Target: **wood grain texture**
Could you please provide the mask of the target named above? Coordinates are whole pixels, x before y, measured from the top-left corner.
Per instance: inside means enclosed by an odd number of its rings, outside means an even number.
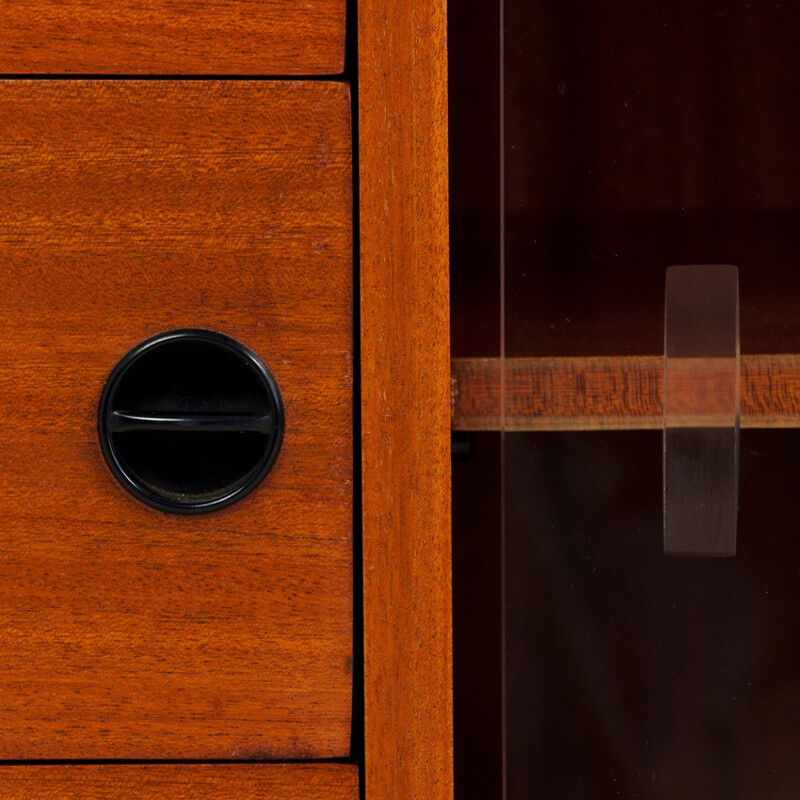
[[[279,82],[0,81],[0,263],[4,264],[0,298],[0,466],[4,479],[0,516],[0,759],[294,758],[346,756],[350,740],[352,649],[352,189],[349,92],[345,84]],[[176,326],[215,329],[248,345],[272,369],[286,405],[286,431],[280,457],[262,485],[237,505],[208,515],[187,517],[164,514],[139,503],[118,486],[103,462],[96,435],[97,404],[105,379],[119,358],[142,339]]]
[[[257,764],[160,765],[78,765],[48,766],[42,765],[0,766],[0,800],[120,800],[132,798],[147,800],[296,800],[358,800],[358,771],[355,766],[340,764]]]
[[[294,75],[337,74],[343,72],[345,44],[345,0],[187,0],[27,0],[23,2],[0,1],[0,73],[205,74]]]
[[[452,670],[450,525],[449,336],[446,8],[444,0],[363,0],[359,4],[359,88],[363,501],[366,724],[365,786],[368,798],[440,800],[452,797]]]
[[[507,360],[506,387],[506,430],[523,431],[661,429],[663,422],[663,358],[656,356],[625,357],[547,358],[519,358]],[[745,428],[800,428],[800,355],[742,355],[740,377],[740,427]],[[453,359],[452,364],[452,427],[456,430],[500,430],[500,359]],[[709,413],[723,412],[725,408],[713,409]]]

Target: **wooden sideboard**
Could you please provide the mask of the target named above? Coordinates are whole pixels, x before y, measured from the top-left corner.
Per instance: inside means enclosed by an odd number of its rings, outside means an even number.
[[[39,1],[0,9],[0,182],[6,202],[0,245],[7,271],[0,294],[5,330],[4,394],[13,426],[0,441],[0,459],[15,482],[4,496],[4,651],[0,716],[0,797],[262,797],[447,799],[453,794],[450,527],[450,407],[446,9],[444,2],[393,0],[228,3]],[[263,358],[285,390],[287,432],[281,456],[264,484],[239,504],[203,517],[175,517],[141,506],[114,484],[95,446],[95,396],[114,361],[147,335],[179,326],[219,330],[241,340]]]

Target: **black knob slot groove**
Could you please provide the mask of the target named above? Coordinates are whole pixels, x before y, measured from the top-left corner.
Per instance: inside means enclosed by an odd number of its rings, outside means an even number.
[[[215,413],[188,415],[159,413],[140,413],[117,411],[111,411],[108,427],[112,433],[149,430],[156,431],[215,432],[223,433],[242,432],[255,432],[270,436],[274,429],[272,414],[257,415],[253,414],[233,414]]]

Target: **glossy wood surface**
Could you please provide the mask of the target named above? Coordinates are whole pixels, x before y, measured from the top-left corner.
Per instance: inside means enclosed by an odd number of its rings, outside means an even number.
[[[1,73],[211,74],[286,75],[337,74],[343,71],[345,38],[345,0],[227,0],[223,2],[179,0],[30,0],[0,3],[0,69]]]
[[[450,511],[448,223],[446,9],[444,0],[363,0],[359,4],[359,82],[363,519],[365,679],[365,785],[368,799],[425,798],[444,800],[452,796],[452,675]]]
[[[352,647],[352,202],[349,90],[343,83],[242,82],[10,81],[0,83],[0,262],[4,266],[0,295],[0,467],[4,481],[0,510],[0,759],[272,759],[347,756],[350,744]],[[96,435],[97,402],[108,372],[132,346],[161,330],[195,326],[221,331],[246,344],[269,365],[286,405],[286,431],[280,457],[262,485],[239,504],[208,515],[189,517],[163,514],[139,503],[118,486],[103,461]]]
[[[505,430],[523,431],[660,429],[663,425],[663,357],[651,356],[623,357],[550,358],[516,358],[507,360]],[[742,355],[740,375],[740,427],[745,428],[800,428],[800,355]],[[501,359],[453,359],[451,393],[453,430],[501,430]],[[725,406],[715,407],[712,402],[711,413],[720,413]]]
[[[0,797],[4,800],[52,800],[119,800],[133,798],[145,800],[274,800],[356,800],[358,796],[358,769],[354,766],[339,764],[303,764],[123,765],[41,765],[0,766]]]

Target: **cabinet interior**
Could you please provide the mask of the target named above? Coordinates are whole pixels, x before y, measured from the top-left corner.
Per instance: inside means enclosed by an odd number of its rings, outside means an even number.
[[[748,357],[799,353],[796,259],[800,242],[800,102],[797,98],[796,36],[800,12],[791,6],[682,1],[631,3],[574,0],[505,0],[503,21],[499,4],[472,0],[450,8],[452,358],[506,358],[555,359],[571,365],[589,357],[624,359],[663,354],[664,270],[672,264],[730,263],[740,267],[741,354]],[[507,433],[504,453],[496,423],[471,434],[471,456],[453,464],[456,748],[456,797],[500,796],[502,781],[502,533],[514,540],[536,536],[538,551],[524,555],[530,589],[507,606],[506,655],[530,676],[526,685],[509,682],[519,706],[508,714],[509,756],[527,754],[532,766],[508,776],[510,790],[562,797],[612,797],[618,788],[650,797],[672,796],[706,780],[732,796],[750,797],[758,784],[772,797],[800,782],[790,769],[768,776],[767,763],[798,744],[794,698],[800,695],[800,664],[779,646],[797,633],[789,563],[797,561],[790,444],[796,440],[795,369],[792,365],[781,427],[766,430],[757,422],[741,433],[739,553],[729,569],[665,562],[661,552],[661,436],[656,430],[536,432]],[[679,588],[695,605],[695,627],[689,630],[642,599]],[[697,732],[692,758],[684,757],[673,732],[648,755],[640,744],[672,716]],[[603,675],[621,691],[607,692],[602,709],[591,689]],[[687,656],[715,630],[717,655]],[[671,760],[683,764],[662,781],[642,780]],[[530,629],[514,615],[514,601],[535,610]],[[581,604],[570,604],[570,586],[584,581]],[[686,673],[683,691],[676,694],[674,677]],[[514,728],[525,712],[530,725]]]

